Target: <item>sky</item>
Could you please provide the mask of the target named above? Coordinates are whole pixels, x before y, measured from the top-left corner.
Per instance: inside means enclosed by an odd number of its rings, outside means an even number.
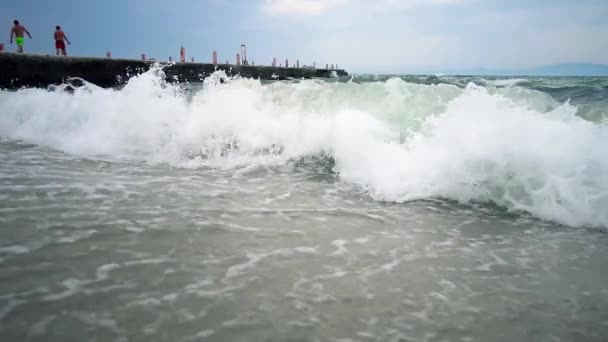
[[[5,26],[6,36],[0,39],[7,49],[15,49],[8,42],[13,19],[19,19],[33,35],[33,40],[26,40],[26,52],[46,54],[54,53],[53,31],[56,24],[63,27],[72,43],[68,48],[68,54],[86,56],[104,56],[107,50],[115,57],[139,58],[142,53],[165,61],[170,56],[177,59],[181,45],[185,46],[188,57],[202,62],[211,61],[213,50],[217,50],[221,61],[234,61],[242,43],[247,45],[249,60],[259,64],[271,64],[274,56],[282,64],[287,57],[292,64],[297,60],[304,65],[336,64],[350,72],[365,73],[438,72],[468,71],[482,68],[493,69],[515,69],[562,63],[585,63],[608,64],[608,0],[171,0],[2,0],[0,4],[0,27]]]

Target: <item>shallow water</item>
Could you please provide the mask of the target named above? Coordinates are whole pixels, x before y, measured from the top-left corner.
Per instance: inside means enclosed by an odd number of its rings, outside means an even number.
[[[7,341],[605,341],[608,335],[608,262],[606,153],[590,148],[606,146],[605,108],[595,102],[596,119],[583,118],[578,103],[563,104],[551,94],[518,85],[520,81],[498,80],[498,86],[432,84],[396,79],[342,83],[314,81],[263,84],[238,79],[223,85],[206,84],[186,97],[148,74],[121,90],[82,89],[70,94],[32,90],[1,93],[0,192],[0,336]]]

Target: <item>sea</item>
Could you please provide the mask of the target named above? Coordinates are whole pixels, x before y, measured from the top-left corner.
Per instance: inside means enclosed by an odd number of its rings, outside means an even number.
[[[608,78],[361,75],[328,79],[267,81],[230,77],[219,71],[199,83],[166,83],[161,68],[155,68],[114,89],[104,89],[77,78],[47,89],[0,90],[0,341],[296,341],[301,342],[412,341],[608,341]]]

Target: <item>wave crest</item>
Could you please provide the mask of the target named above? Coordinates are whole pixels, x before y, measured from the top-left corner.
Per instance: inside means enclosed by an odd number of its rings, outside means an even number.
[[[568,102],[561,104],[542,92],[512,86],[499,89],[470,85],[464,88],[446,84],[415,84],[396,78],[380,82],[327,82],[316,80],[264,84],[257,80],[228,78],[220,73],[206,80],[201,89],[163,83],[156,70],[131,79],[123,89],[101,89],[89,84],[51,91],[31,89],[0,93],[0,136],[48,146],[75,154],[146,160],[190,167],[200,165],[229,169],[254,164],[276,164],[295,163],[311,156],[327,156],[332,159],[331,165],[343,181],[358,184],[376,199],[399,202],[436,197],[443,197],[465,202],[474,201],[491,202],[515,211],[522,210],[542,218],[574,226],[608,227],[608,129],[605,124],[590,122],[576,116],[576,108]]]

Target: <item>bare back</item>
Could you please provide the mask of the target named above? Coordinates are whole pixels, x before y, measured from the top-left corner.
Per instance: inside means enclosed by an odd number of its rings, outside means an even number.
[[[54,39],[57,41],[63,41],[65,37],[65,33],[61,30],[54,32]]]
[[[24,37],[24,33],[27,31],[25,27],[22,25],[21,24],[13,26],[12,31],[15,35],[15,37]]]

